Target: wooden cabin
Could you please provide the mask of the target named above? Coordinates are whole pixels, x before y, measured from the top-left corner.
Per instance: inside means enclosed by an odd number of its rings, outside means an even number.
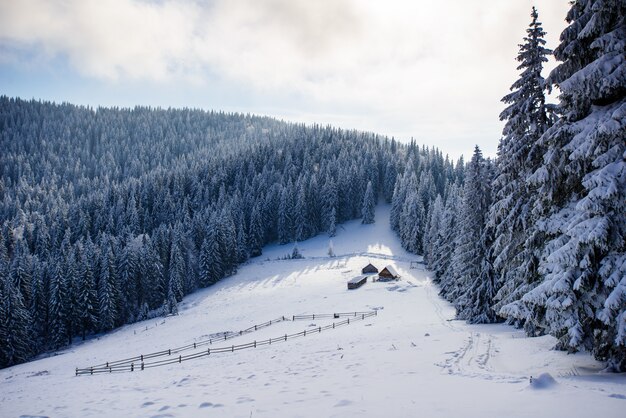
[[[393,266],[389,265],[379,272],[379,281],[385,281],[396,280],[400,278],[400,276]]]
[[[362,269],[362,274],[378,273],[378,269],[373,265],[370,263]]]
[[[365,284],[367,280],[367,276],[358,276],[349,280],[347,284],[348,289],[356,289]]]

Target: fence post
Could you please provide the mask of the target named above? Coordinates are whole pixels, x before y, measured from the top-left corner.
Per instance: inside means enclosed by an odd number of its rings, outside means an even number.
[[[207,351],[207,355],[210,355],[210,348],[208,348]]]
[[[91,367],[90,370],[90,374],[93,375],[93,367]]]
[[[182,355],[179,355],[179,363],[183,362],[182,361]]]
[[[144,354],[140,355],[140,359],[142,363],[144,360],[143,355]]]
[[[196,342],[193,343],[194,349],[196,349],[197,348],[196,343]]]
[[[347,320],[347,324],[350,324],[350,321],[348,317]]]
[[[254,348],[256,348],[257,344],[256,343],[256,339],[254,342]]]
[[[106,363],[106,367],[109,367],[109,363],[107,361]]]
[[[285,337],[285,341],[287,341],[287,335],[286,333],[284,339]]]
[[[171,355],[171,349],[168,349],[168,356]]]
[[[144,369],[144,363],[142,360],[141,367],[142,372]]]
[[[131,366],[130,371],[133,372],[134,370],[134,363],[131,363]]]
[[[78,376],[78,368],[76,368],[76,376]]]
[[[295,315],[292,316],[292,321],[295,321]]]
[[[313,320],[315,320],[315,314],[313,314],[312,319]]]
[[[306,336],[306,330],[305,328],[303,336]]]
[[[334,321],[332,325],[333,329],[335,329],[335,325]]]
[[[362,313],[362,319],[366,318],[365,317],[364,313],[363,315]]]
[[[232,345],[231,352],[234,352],[234,345]]]
[[[319,328],[319,332],[321,333],[321,325]]]

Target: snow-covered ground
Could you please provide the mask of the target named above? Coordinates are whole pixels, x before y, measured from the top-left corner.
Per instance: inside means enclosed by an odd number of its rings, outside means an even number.
[[[600,373],[601,365],[585,354],[570,355],[549,350],[555,341],[550,337],[527,339],[522,332],[503,325],[471,326],[453,319],[454,309],[438,296],[428,271],[410,268],[410,261],[417,258],[403,251],[388,224],[388,206],[377,207],[376,224],[363,226],[357,220],[341,226],[333,242],[335,258],[328,257],[329,237],[319,236],[298,245],[305,260],[279,260],[292,251],[292,246],[271,246],[264,249],[264,254],[241,267],[238,274],[184,299],[178,316],[155,319],[126,326],[109,334],[63,350],[56,355],[0,371],[0,417],[36,416],[69,417],[102,416],[124,416],[331,417],[367,416],[378,417],[501,417],[505,416],[586,417],[623,417],[626,410],[626,375]],[[132,373],[74,376],[75,367],[82,367],[200,341],[217,332],[235,331],[285,315],[361,311],[378,309],[378,315],[349,325],[277,344],[217,355]],[[332,319],[309,321],[288,321],[230,340],[225,345],[245,343],[327,325]],[[346,281],[358,274],[369,261],[380,268],[392,263],[402,275],[400,282],[369,282],[357,290],[346,290]]]

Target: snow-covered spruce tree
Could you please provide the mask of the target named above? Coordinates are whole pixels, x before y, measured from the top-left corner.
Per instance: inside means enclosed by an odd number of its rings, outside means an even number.
[[[541,217],[537,224],[548,237],[538,271],[545,277],[542,283],[522,298],[533,311],[533,320],[559,340],[557,347],[571,351],[588,350],[614,370],[626,371],[626,96],[626,4],[621,0],[578,0],[573,2],[567,17],[569,25],[561,35],[561,42],[555,51],[555,57],[561,62],[548,77],[548,81],[559,87],[561,119],[542,136],[541,144],[546,150],[542,165],[530,179],[539,186],[539,196],[535,210]]]
[[[178,302],[182,301],[184,294],[183,284],[185,279],[185,264],[182,249],[175,238],[172,243],[169,268],[168,295],[168,299],[172,294],[177,303]]]
[[[431,208],[428,220],[426,231],[423,238],[423,242],[422,246],[425,260],[428,264],[430,268],[433,268],[435,256],[434,256],[436,249],[435,244],[440,241],[443,233],[442,225],[443,209],[443,202],[440,194],[438,194]]]
[[[333,237],[336,236],[337,231],[336,230],[336,211],[334,207],[332,207],[330,213],[329,220],[329,224],[327,232],[329,237]]]
[[[56,261],[52,271],[52,276],[49,285],[48,315],[50,326],[50,337],[53,348],[59,348],[65,345],[68,340],[69,331],[67,328],[68,318],[67,320],[68,300],[67,291],[62,269],[62,261]]]
[[[78,262],[78,292],[76,302],[76,314],[78,318],[77,323],[83,340],[85,339],[86,333],[94,330],[97,322],[96,318],[97,304],[96,306],[97,299],[96,286],[94,277],[92,264],[93,258],[93,253],[91,247],[85,247],[79,246],[77,258]]]
[[[511,322],[524,323],[530,314],[518,300],[538,283],[539,277],[538,272],[539,250],[535,244],[538,240],[535,219],[531,212],[536,190],[525,181],[540,165],[543,152],[538,140],[551,124],[552,108],[545,103],[544,87],[545,83],[541,74],[543,65],[551,51],[545,47],[544,33],[536,10],[533,6],[531,14],[532,19],[517,58],[520,63],[517,69],[522,71],[519,78],[511,87],[512,92],[501,100],[508,105],[500,115],[500,119],[506,122],[498,149],[495,178],[493,184],[494,201],[489,210],[487,226],[495,239],[489,250],[489,256],[492,261],[498,290],[494,309]]]
[[[248,245],[251,258],[252,257],[256,257],[262,254],[262,246],[265,238],[264,237],[263,227],[261,213],[260,205],[256,204],[252,211],[249,228],[248,237]]]
[[[113,253],[109,246],[108,242],[101,240],[102,252],[100,266],[98,291],[99,317],[99,326],[102,331],[107,331],[111,329],[115,326],[118,313],[118,300],[117,281],[115,276],[114,257]]]
[[[370,224],[375,222],[375,199],[374,192],[372,186],[372,182],[368,181],[364,197],[363,198],[363,206],[361,211],[362,215],[362,224]]]
[[[394,184],[394,189],[391,203],[390,216],[390,223],[391,229],[400,235],[400,218],[402,213],[402,209],[406,196],[407,192],[407,188],[405,184],[405,177],[399,173]],[[409,163],[408,166],[412,166]]]
[[[453,183],[448,189],[444,208],[441,221],[441,230],[432,245],[433,249],[432,261],[429,261],[429,267],[434,271],[436,280],[441,282],[441,288],[442,294],[445,294],[445,280],[451,276],[451,261],[455,248],[456,237],[458,233],[458,217],[462,200],[460,187]]]
[[[3,277],[1,270],[0,273],[0,367],[3,367],[25,361],[30,357],[33,351],[33,340],[31,330],[32,319],[28,310],[24,304],[24,300],[19,287],[14,285],[11,279]]]
[[[448,284],[445,295],[456,306],[458,318],[470,321],[489,322],[495,320],[495,315],[489,303],[476,303],[480,301],[488,300],[495,289],[492,277],[485,277],[483,264],[486,254],[484,235],[486,216],[490,202],[490,185],[492,180],[488,161],[483,158],[481,150],[476,145],[472,159],[466,168],[463,201],[459,216],[459,228],[456,240],[456,247],[451,261],[452,265],[451,276],[446,278]]]

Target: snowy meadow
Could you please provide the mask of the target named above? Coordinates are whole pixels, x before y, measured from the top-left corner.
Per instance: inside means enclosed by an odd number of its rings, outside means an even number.
[[[417,257],[404,251],[387,223],[389,206],[378,206],[375,224],[363,225],[358,221],[346,222],[332,241],[335,257],[328,257],[329,237],[319,236],[298,244],[304,259],[283,260],[292,247],[276,245],[266,248],[263,255],[246,263],[236,275],[185,298],[177,315],[135,323],[61,351],[52,356],[0,371],[1,416],[132,416],[161,417],[210,416],[249,417],[375,416],[414,417],[556,416],[581,417],[596,413],[606,417],[621,417],[626,400],[626,375],[599,372],[604,366],[586,354],[569,355],[552,349],[554,337],[527,338],[522,331],[503,325],[469,325],[455,319],[455,309],[441,298],[428,270],[409,267]],[[285,322],[228,341],[227,345],[245,343],[309,329],[314,332],[302,338],[233,353],[225,353],[142,371],[75,377],[75,368],[196,342],[221,332],[235,331],[284,315],[356,311],[377,310],[377,315],[337,329],[316,333],[317,327],[333,323],[333,319]],[[380,268],[390,264],[402,275],[399,281],[367,283],[356,290],[347,290],[346,283],[370,262]]]

